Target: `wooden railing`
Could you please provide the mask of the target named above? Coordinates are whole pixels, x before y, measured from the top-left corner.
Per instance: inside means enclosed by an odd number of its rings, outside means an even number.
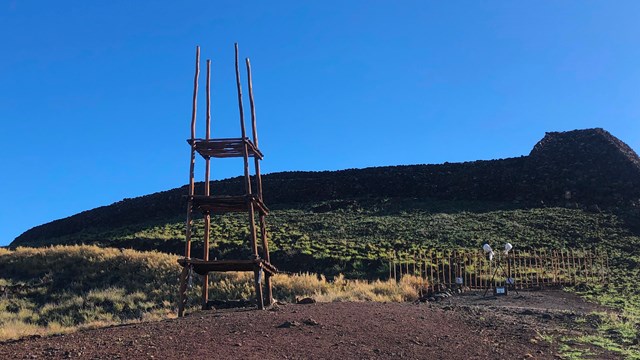
[[[496,251],[492,261],[487,253],[480,250],[462,250],[440,251],[433,250],[412,253],[404,252],[393,252],[389,257],[389,278],[399,280],[404,275],[412,275],[424,279],[426,287],[432,290],[442,287],[463,287],[471,289],[484,289],[496,286],[511,285],[517,289],[536,288],[548,286],[565,286],[583,283],[590,284],[602,284],[608,282],[609,267],[607,253],[593,250],[555,249],[533,250],[524,251],[512,250],[506,254]]]

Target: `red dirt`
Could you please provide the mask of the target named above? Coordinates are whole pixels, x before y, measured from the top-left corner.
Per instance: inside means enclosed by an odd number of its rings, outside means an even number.
[[[574,319],[591,311],[603,309],[564,292],[550,291],[512,293],[505,297],[485,297],[477,293],[467,293],[446,298],[438,303],[321,303],[306,305],[284,304],[268,311],[242,310],[200,311],[183,318],[82,331],[72,334],[0,343],[0,359],[73,359],[230,359],[398,359],[557,359],[557,349],[539,338],[539,332],[549,334],[576,331]],[[601,354],[603,358],[611,358],[610,354]]]

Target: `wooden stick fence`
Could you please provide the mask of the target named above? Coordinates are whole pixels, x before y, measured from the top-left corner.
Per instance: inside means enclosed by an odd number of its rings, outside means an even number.
[[[495,286],[504,286],[510,283],[517,289],[541,288],[548,286],[563,286],[581,284],[607,284],[609,274],[608,257],[605,252],[595,250],[553,249],[523,251],[513,250],[506,254],[496,252],[494,259],[491,262],[485,252],[472,250],[425,250],[417,252],[393,252],[389,254],[389,277],[397,281],[406,275],[416,276],[422,279],[427,289],[434,291],[455,287],[464,287],[472,289],[484,289]]]

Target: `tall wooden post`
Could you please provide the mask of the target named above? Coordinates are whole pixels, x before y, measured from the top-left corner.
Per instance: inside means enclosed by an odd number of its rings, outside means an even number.
[[[429,286],[432,292],[436,289],[434,287],[435,281],[435,280],[433,276],[433,257],[432,250],[429,250],[428,265],[428,278]]]
[[[257,240],[255,220],[254,204],[252,198],[252,189],[249,170],[249,150],[248,145],[246,142],[247,138],[245,125],[243,105],[239,65],[239,54],[238,45],[236,42],[235,47],[235,63],[236,79],[241,128],[241,136],[243,140],[243,151],[245,184],[245,189],[247,196],[250,232],[250,244],[253,254],[253,259],[259,259],[257,244]],[[257,268],[254,271],[254,277],[257,303],[258,309],[264,309],[263,293],[261,283],[261,270]]]
[[[248,80],[248,87],[251,113],[252,127],[253,142],[256,148],[259,148],[255,105],[253,93],[252,78],[250,59],[246,57],[246,64]],[[270,263],[270,259],[267,234],[265,217],[264,213],[260,212],[259,217],[260,229],[262,244],[263,256],[266,261]],[[263,193],[261,173],[260,162],[257,156],[254,156],[254,164],[256,175],[257,196],[263,202]],[[273,303],[272,282],[271,275],[267,274],[265,278],[267,293],[267,299],[269,304]]]
[[[206,79],[206,140],[210,140],[211,117],[210,84],[211,60],[207,58],[206,65],[207,66]],[[210,220],[210,214],[208,211],[204,213],[204,233],[203,246],[204,250],[203,255],[203,261],[209,261],[210,229],[211,225]],[[210,159],[207,155],[205,159],[205,173],[204,196],[210,196]],[[208,301],[209,277],[208,273],[203,275],[202,302],[203,309],[206,309]]]
[[[397,282],[397,272],[396,265],[397,253],[395,249],[393,252],[393,276],[394,282]]]
[[[195,187],[194,182],[195,156],[196,119],[197,105],[197,99],[199,72],[200,47],[196,46],[196,52],[194,86],[192,105],[191,128],[191,150],[190,161],[189,184],[189,196],[187,208],[187,217],[185,229],[185,258],[191,258],[191,253],[192,218],[192,199]],[[186,292],[187,288],[186,284],[188,273],[188,269],[186,265],[182,270],[180,277],[179,297],[178,316],[181,317],[184,315],[184,311],[186,304]]]

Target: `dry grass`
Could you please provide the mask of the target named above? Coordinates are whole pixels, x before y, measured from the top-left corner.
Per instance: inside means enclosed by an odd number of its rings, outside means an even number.
[[[368,301],[393,302],[412,301],[417,299],[420,286],[424,285],[419,278],[411,276],[404,276],[400,282],[390,281],[378,281],[347,280],[341,274],[328,282],[325,277],[312,274],[304,274],[300,275],[277,275],[274,279],[274,295],[283,300],[291,301],[297,297],[312,297],[320,302],[349,301]]]
[[[22,285],[18,290],[0,299],[0,341],[32,335],[54,334],[124,323],[157,320],[176,317],[178,278],[181,269],[177,262],[178,257],[156,252],[143,252],[86,246],[55,246],[47,248],[19,248],[14,251],[0,249],[0,282],[1,286]],[[411,301],[417,299],[419,288],[425,285],[420,278],[406,276],[400,281],[372,281],[349,280],[340,275],[329,281],[323,275],[309,274],[287,275],[279,274],[273,278],[275,298],[285,301],[294,301],[296,297],[312,297],[321,302],[340,301]],[[247,299],[253,297],[253,275],[249,273],[211,273],[210,278],[210,299]],[[189,288],[190,311],[198,310],[199,305],[200,279],[197,275],[193,280],[193,286]]]

